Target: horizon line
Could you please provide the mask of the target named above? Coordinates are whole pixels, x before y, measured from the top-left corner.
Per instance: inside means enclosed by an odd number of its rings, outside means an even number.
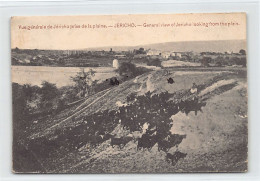
[[[248,39],[229,39],[225,40],[192,40],[176,41],[163,42],[147,44],[131,45],[121,45],[107,46],[91,47],[86,48],[70,49],[52,49],[36,48],[23,48],[15,47],[11,47],[11,51],[13,49],[19,48],[17,49],[26,50],[36,50],[34,49],[41,50],[51,50],[55,51],[53,50],[60,51],[73,50],[77,51],[75,50],[79,50],[96,49],[102,48],[117,47],[128,47],[147,46],[157,44],[169,43],[173,43],[190,42],[199,42],[206,41],[204,42],[215,41],[245,41]]]

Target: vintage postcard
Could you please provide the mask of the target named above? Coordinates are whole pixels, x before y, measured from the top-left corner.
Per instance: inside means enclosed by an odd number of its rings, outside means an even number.
[[[11,56],[13,123],[13,173],[156,173],[207,172],[246,172],[248,168],[248,112],[246,24],[246,13],[209,13],[205,14],[175,14],[107,15],[24,17],[11,17]]]

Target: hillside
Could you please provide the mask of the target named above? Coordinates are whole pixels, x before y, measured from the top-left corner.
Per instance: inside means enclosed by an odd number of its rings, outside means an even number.
[[[195,41],[175,42],[169,42],[153,44],[146,45],[132,46],[125,46],[107,47],[103,47],[91,48],[87,50],[104,50],[109,51],[111,47],[114,51],[124,51],[138,49],[142,47],[146,49],[154,49],[164,51],[168,51],[185,52],[189,51],[198,52],[220,52],[224,53],[226,51],[235,52],[239,52],[239,50],[243,49],[247,50],[246,40],[220,40],[216,41]]]
[[[27,165],[22,168],[26,172],[63,173],[141,173],[152,172],[160,173],[173,172],[191,172],[228,171],[235,172],[247,170],[247,112],[246,73],[245,69],[224,69],[217,70],[209,69],[200,70],[178,71],[174,69],[158,70],[137,77],[92,96],[74,106],[64,110],[55,116],[46,118],[36,123],[32,123],[25,142],[26,148],[32,152],[36,160],[30,163],[27,158]],[[198,86],[198,100],[190,93],[190,89],[195,81]],[[148,136],[151,140],[142,143],[140,139],[136,141],[136,135]],[[124,145],[118,144],[112,145],[112,140],[122,140]],[[167,80],[172,77],[175,83],[169,84]],[[171,136],[176,141],[170,142]],[[169,141],[167,145],[161,143]]]

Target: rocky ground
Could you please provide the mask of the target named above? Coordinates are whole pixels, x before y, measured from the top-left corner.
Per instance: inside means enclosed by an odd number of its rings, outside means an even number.
[[[185,172],[243,172],[247,170],[247,126],[248,122],[247,113],[247,91],[246,70],[240,69],[232,69],[196,71],[177,71],[173,69],[163,69],[147,73],[97,94],[63,111],[54,117],[40,121],[33,125],[26,143],[41,166],[36,170],[27,170],[27,172],[70,173],[162,173]],[[128,137],[133,137],[133,131],[142,135],[154,129],[152,136],[164,132],[170,135],[186,135],[183,139],[168,150],[158,150],[158,145],[160,141],[169,139],[166,136],[157,140],[150,149],[142,148],[137,151],[138,142],[133,139],[127,142],[123,148],[117,146],[111,147],[111,138],[102,140],[98,145],[87,140],[91,134],[102,137],[106,134],[112,135],[117,138]],[[194,101],[194,95],[188,94],[193,83],[198,84],[198,92],[196,96],[200,102],[195,105],[201,105],[197,108],[193,108]],[[35,146],[49,151],[45,157]],[[180,109],[182,100],[189,100],[184,108]],[[133,119],[137,125],[137,130],[128,122]],[[174,163],[167,157],[168,153],[174,156]],[[100,123],[91,118],[99,115]],[[174,83],[170,84],[168,79],[173,77]],[[167,106],[159,101],[166,99]],[[147,110],[158,110],[156,114]],[[132,111],[122,115],[122,111]],[[97,127],[95,122],[103,126]],[[167,129],[159,129],[165,125]],[[159,95],[157,102],[155,95]],[[101,133],[100,129],[102,129],[105,133]],[[133,100],[130,98],[134,94]],[[171,110],[175,113],[170,114]]]

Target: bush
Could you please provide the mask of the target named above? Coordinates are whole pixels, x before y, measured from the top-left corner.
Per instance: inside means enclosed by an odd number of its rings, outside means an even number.
[[[50,83],[46,81],[43,81],[41,85],[42,85],[42,88],[40,89],[40,93],[42,96],[42,101],[49,101],[57,97],[59,93],[59,91],[56,86],[55,84]]]
[[[83,71],[85,70],[83,68],[82,71],[77,73],[78,74],[73,77],[71,77],[75,84],[75,88],[77,89],[79,97],[85,97],[91,94],[92,92],[93,80],[92,80],[95,74],[95,70],[94,72],[91,68],[88,72]]]
[[[147,65],[150,66],[154,66],[161,67],[161,61],[158,59],[154,59],[156,60],[148,61]]]
[[[247,63],[247,61],[245,57],[238,59],[236,63],[238,65],[243,65],[241,66],[246,67]]]
[[[148,69],[141,67],[136,67],[135,64],[133,64],[129,62],[124,62],[123,63],[122,62],[117,70],[118,74],[119,72],[119,75],[124,76],[128,76],[126,77],[132,78],[142,74],[149,71]]]
[[[201,62],[201,66],[205,67],[209,67],[209,63],[213,60],[209,57],[203,57],[200,62]]]
[[[243,49],[242,48],[239,52],[240,54],[245,55],[246,55],[246,51]]]

